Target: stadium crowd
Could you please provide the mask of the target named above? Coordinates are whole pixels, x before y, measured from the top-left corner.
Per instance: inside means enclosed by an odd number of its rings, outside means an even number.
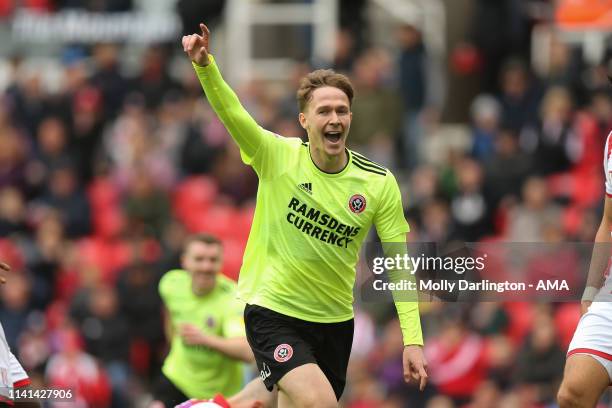
[[[208,231],[223,239],[226,254],[224,274],[237,278],[250,226],[257,179],[205,101],[195,74],[187,64],[169,69],[180,48],[177,44],[151,46],[142,56],[138,75],[125,76],[120,45],[67,46],[61,58],[61,78],[50,91],[40,71],[16,54],[9,60],[10,76],[0,97],[0,258],[15,270],[2,290],[0,318],[10,346],[37,385],[68,387],[78,390],[81,407],[127,407],[146,401],[150,382],[159,372],[167,347],[163,332],[157,283],[164,272],[178,265],[179,247],[189,232]],[[601,209],[603,193],[602,155],[605,139],[612,126],[612,97],[604,65],[583,64],[579,49],[555,40],[548,74],[544,76],[533,73],[523,41],[534,22],[519,16],[523,30],[503,32],[512,23],[497,15],[495,1],[477,1],[475,30],[465,44],[451,52],[446,81],[480,78],[479,91],[469,107],[469,118],[457,133],[443,121],[445,113],[430,90],[439,79],[426,69],[429,57],[418,26],[405,25],[398,28],[395,47],[388,49],[353,41],[355,27],[347,27],[338,36],[335,68],[350,75],[357,90],[349,146],[394,169],[402,185],[411,241],[446,242],[451,240],[501,242],[593,241]],[[402,383],[401,334],[391,304],[357,304],[355,341],[343,405],[348,408],[386,407],[469,408],[552,407],[562,373],[566,350],[581,311],[577,303],[480,302],[476,303],[423,303],[421,309],[431,382],[423,393]],[[296,80],[312,67],[301,62],[281,92],[271,92],[266,83],[256,80],[237,90],[242,102],[263,127],[286,137],[305,137],[297,121]]]

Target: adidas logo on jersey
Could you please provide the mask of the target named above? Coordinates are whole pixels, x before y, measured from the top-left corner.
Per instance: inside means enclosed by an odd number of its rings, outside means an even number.
[[[312,183],[302,183],[298,185],[298,189],[299,188],[309,194],[312,195]]]

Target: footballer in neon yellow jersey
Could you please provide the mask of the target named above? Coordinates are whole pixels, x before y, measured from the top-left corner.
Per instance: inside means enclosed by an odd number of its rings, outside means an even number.
[[[303,78],[297,93],[300,112],[298,120],[308,135],[308,142],[275,134],[260,127],[242,106],[236,95],[223,79],[215,60],[209,52],[209,30],[202,24],[202,33],[183,37],[183,48],[190,58],[210,104],[239,147],[243,161],[254,168],[260,180],[254,218],[239,278],[238,295],[247,304],[245,311],[247,338],[252,349],[264,384],[270,391],[277,385],[279,406],[290,400],[295,406],[336,406],[344,388],[353,332],[352,292],[359,249],[373,224],[383,242],[405,242],[409,227],[405,220],[398,183],[388,169],[345,147],[350,127],[353,89],[347,77],[328,70],[316,70]],[[404,373],[407,381],[414,380],[424,387],[427,375],[417,302],[397,302],[397,307],[404,338]]]
[[[244,305],[236,297],[236,282],[220,274],[223,253],[220,241],[211,235],[199,234],[188,238],[181,259],[183,269],[170,270],[163,276],[159,284],[159,289],[166,311],[166,328],[171,347],[162,367],[162,374],[154,389],[154,397],[168,407],[172,407],[187,399],[196,398],[212,398],[218,393],[232,395],[240,390],[243,379],[243,362],[252,360],[253,356],[245,337],[243,314]]]

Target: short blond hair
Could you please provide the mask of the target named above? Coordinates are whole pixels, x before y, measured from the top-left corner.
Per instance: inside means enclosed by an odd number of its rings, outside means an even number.
[[[313,91],[319,88],[328,86],[338,88],[346,94],[349,100],[349,105],[352,105],[352,101],[354,96],[354,89],[349,79],[344,75],[336,72],[330,69],[318,69],[308,74],[301,79],[297,94],[298,107],[300,112],[304,112],[305,109],[309,101],[311,100]]]

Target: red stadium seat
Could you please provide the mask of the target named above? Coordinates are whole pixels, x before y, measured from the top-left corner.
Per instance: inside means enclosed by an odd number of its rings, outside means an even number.
[[[222,239],[234,237],[237,225],[238,213],[234,207],[227,205],[215,205],[205,210],[190,213],[186,225],[188,229],[194,232],[201,231],[210,233]]]
[[[87,192],[90,204],[95,213],[96,211],[111,207],[116,207],[119,203],[120,198],[118,189],[109,178],[100,177],[91,182]]]
[[[193,215],[203,211],[209,207],[214,201],[217,195],[217,185],[212,179],[204,176],[194,176],[186,179],[180,183],[174,191],[173,200],[173,210],[178,219],[188,226],[193,219]]]
[[[129,246],[125,243],[121,241],[109,241],[97,238],[86,238],[79,241],[78,246],[78,250],[84,267],[96,269],[99,274],[99,279],[105,283],[113,284],[116,280],[117,274],[121,269],[127,266],[131,258],[131,252]]]
[[[510,318],[510,324],[507,333],[514,345],[517,346],[521,344],[524,338],[531,329],[533,321],[533,305],[527,302],[508,302],[504,304],[504,308]]]
[[[126,223],[126,219],[125,215],[117,205],[107,208],[92,212],[92,222],[94,234],[97,237],[103,239],[110,239],[118,237],[124,229]]]
[[[581,316],[580,304],[574,303],[564,303],[556,311],[554,319],[557,332],[559,337],[559,341],[562,349],[566,350],[570,343],[577,325]]]

